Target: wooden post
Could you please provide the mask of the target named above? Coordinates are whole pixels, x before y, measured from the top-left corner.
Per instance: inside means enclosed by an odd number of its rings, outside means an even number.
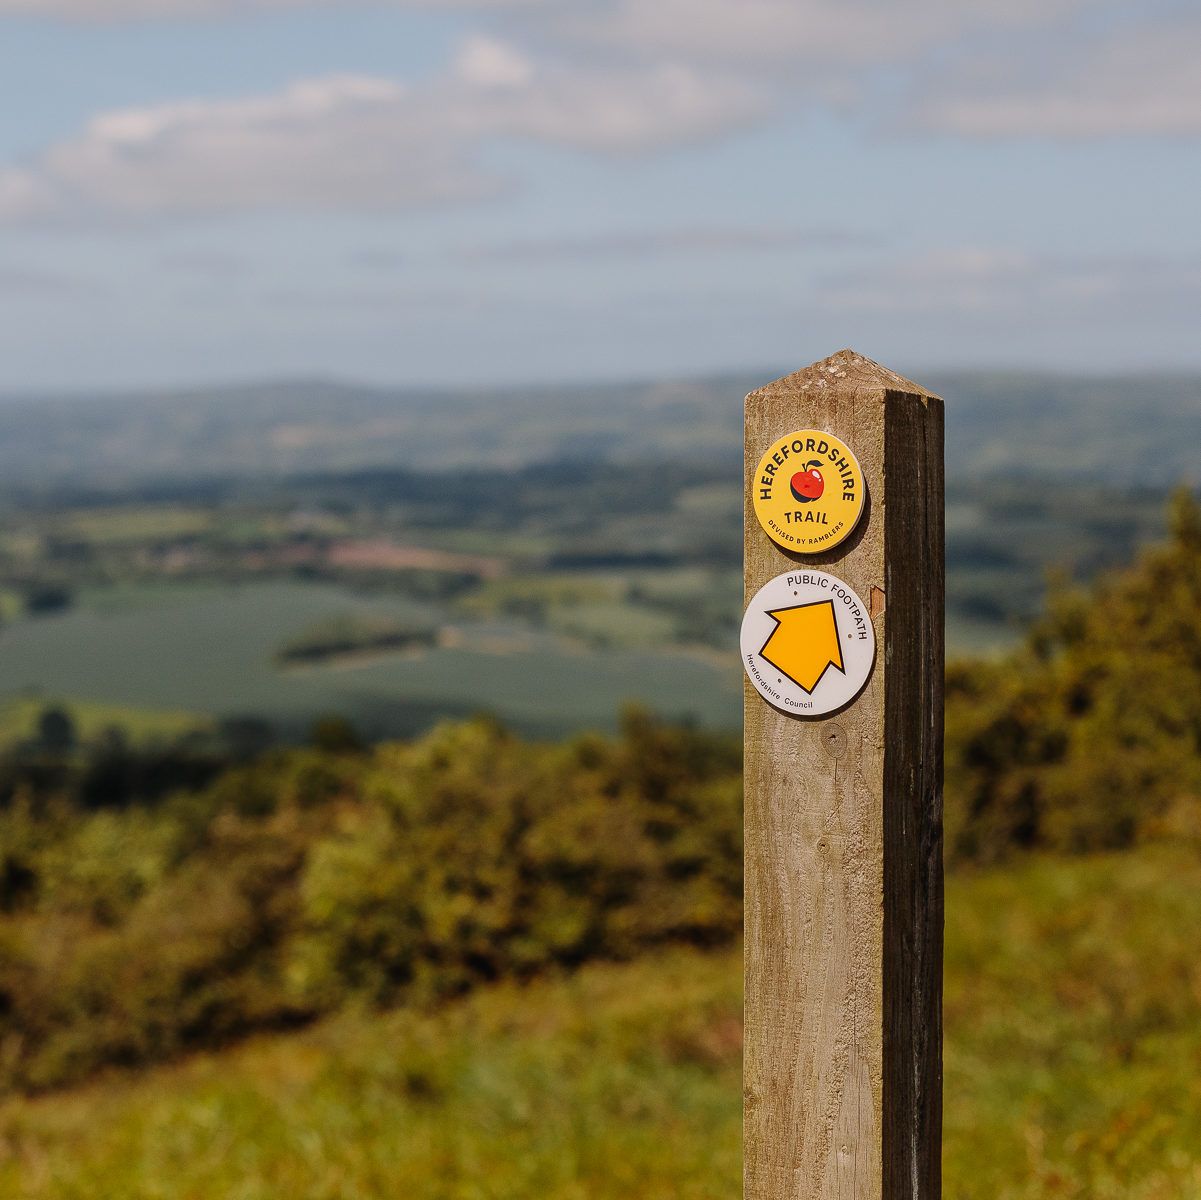
[[[744,1115],[745,1200],[937,1200],[941,1191],[942,806],[944,533],[942,401],[911,382],[847,349],[826,360],[755,391],[745,399],[745,581],[747,601],[770,579],[803,563],[840,577],[870,605],[878,653],[865,689],[850,705],[826,717],[802,719],[777,710],[745,679],[745,1022]],[[801,428],[830,432],[854,449],[867,483],[867,505],[859,525],[844,543],[813,557],[781,550],[760,525],[753,508],[752,473],[771,442]]]

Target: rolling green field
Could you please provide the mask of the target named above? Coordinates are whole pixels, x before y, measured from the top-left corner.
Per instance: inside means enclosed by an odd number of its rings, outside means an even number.
[[[127,504],[53,504],[0,511],[0,702],[76,703],[196,714],[199,718],[261,717],[290,739],[327,713],[348,716],[369,739],[417,734],[439,717],[491,712],[525,735],[557,737],[583,728],[611,729],[625,702],[715,729],[734,729],[740,720],[740,681],[735,647],[742,602],[737,474],[732,470],[698,483],[694,473],[665,462],[662,469],[558,466],[545,472],[497,474],[487,481],[488,504],[465,503],[446,477],[393,475],[291,481],[270,498],[248,494],[245,482],[214,485],[211,497],[131,496]],[[1153,491],[1123,492],[1045,482],[953,487],[948,498],[948,641],[951,654],[997,654],[1020,639],[1024,622],[1041,611],[1049,566],[1083,581],[1112,568],[1163,533],[1164,497]],[[423,629],[432,643],[285,663],[287,649],[322,629],[384,627]]]
[[[210,527],[143,497],[126,511],[65,508],[9,514],[0,546],[0,728],[6,797],[0,858],[0,1064],[15,1093],[0,1104],[0,1199],[214,1197],[713,1200],[738,1195],[741,1034],[737,954],[741,858],[737,740],[626,714],[618,740],[597,737],[627,698],[707,727],[737,727],[738,661],[721,650],[738,603],[736,520],[689,522],[717,493],[656,470],[583,473],[568,463],[556,474],[497,475],[465,511],[435,476],[333,480],[259,506],[220,492]],[[1201,508],[1182,491],[1165,518],[1154,492],[1005,484],[950,497],[952,619],[974,625],[984,644],[1039,605],[1042,554],[1094,581],[1086,592],[1062,592],[1011,655],[953,665],[948,677],[946,1195],[953,1200],[1201,1200],[1201,838],[1198,834]],[[425,630],[423,645],[284,663],[280,652],[303,641],[400,627]],[[280,733],[307,733],[303,747],[216,745],[233,717],[268,718]],[[408,745],[365,745],[362,738],[418,732],[436,717],[483,710],[546,742],[523,742],[490,720],[444,725]],[[1171,537],[1122,574],[1103,574],[1165,525]],[[313,530],[353,513],[356,537]]]
[[[71,721],[76,737],[84,741],[94,741],[110,730],[118,729],[133,742],[138,743],[177,739],[192,732],[206,730],[210,724],[207,720],[191,713],[166,709],[145,709],[99,702],[68,701],[63,707]],[[32,738],[36,735],[38,721],[47,706],[43,700],[25,696],[0,705],[0,745],[8,745]]]
[[[0,1105],[0,1196],[14,1200],[209,1200],[215,1196],[250,1200],[363,1200],[401,1195],[418,1200],[727,1200],[740,1194],[740,957],[674,952],[626,965],[589,967],[569,978],[493,988],[436,1012],[402,1011],[380,1016],[349,1012],[303,1033],[259,1039],[135,1077],[114,1074],[78,1091]],[[1201,854],[1182,845],[1072,860],[1037,857],[1009,870],[955,874],[948,889],[945,1193],[949,1200],[1192,1200],[1201,1196],[1201,973],[1194,942],[1201,920]]]
[[[263,716],[287,730],[302,730],[321,714],[335,712],[350,717],[372,736],[401,736],[424,728],[437,716],[491,712],[525,734],[551,737],[579,728],[611,728],[623,703],[635,698],[667,716],[695,719],[710,727],[733,728],[740,718],[739,664],[674,649],[600,648],[498,619],[449,627],[441,645],[428,650],[289,668],[276,661],[279,648],[320,621],[347,616],[434,624],[444,619],[434,608],[400,597],[372,597],[328,583],[269,581],[235,585],[179,584],[91,589],[73,611],[15,621],[0,630],[0,699],[78,700],[145,710]]]

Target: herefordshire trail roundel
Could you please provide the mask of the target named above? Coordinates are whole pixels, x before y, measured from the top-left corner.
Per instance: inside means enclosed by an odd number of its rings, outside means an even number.
[[[865,499],[865,485],[862,470],[853,452],[843,441],[829,433],[808,429],[786,435],[769,446],[759,463],[751,483],[755,512],[762,527],[777,544],[796,553],[815,554],[834,548],[851,534],[863,513]]]
[[[757,592],[747,608],[742,625],[740,645],[743,665],[754,687],[777,709],[796,716],[820,716],[840,709],[859,695],[870,677],[875,659],[876,639],[868,607],[844,581],[824,572],[800,568],[772,579]]]

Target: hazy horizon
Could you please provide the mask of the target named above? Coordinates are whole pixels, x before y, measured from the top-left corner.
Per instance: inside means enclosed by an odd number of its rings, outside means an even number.
[[[788,367],[730,367],[666,374],[618,373],[592,376],[466,380],[462,382],[361,376],[349,373],[269,374],[186,379],[37,388],[0,387],[0,403],[145,397],[186,398],[190,395],[312,388],[324,388],[408,394],[508,394],[531,390],[542,393],[565,389],[613,389],[749,381],[748,388],[771,382],[821,359],[806,359]],[[1010,378],[1016,381],[1056,380],[1085,382],[1201,380],[1201,362],[1195,365],[1130,366],[1122,369],[1098,369],[1012,364],[950,364],[907,367],[896,361],[875,360],[915,382],[924,383],[941,378]]]
[[[419,387],[552,384],[756,373],[764,362],[792,370],[848,345],[910,375],[975,367],[1098,372],[1200,369],[1201,237],[1197,227],[1200,19],[1178,0],[933,3],[913,11],[875,0],[742,0],[350,0],[0,0],[0,68],[15,100],[0,116],[0,391],[14,392],[207,386],[217,381],[332,376]]]

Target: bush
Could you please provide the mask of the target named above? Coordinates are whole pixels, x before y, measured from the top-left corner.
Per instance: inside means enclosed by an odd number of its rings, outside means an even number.
[[[0,814],[0,1031],[0,1086],[39,1090],[79,1078],[106,1064],[144,1063],[255,1030],[304,1021],[354,999],[379,1004],[428,1001],[464,992],[479,983],[602,958],[626,958],[663,943],[717,944],[733,938],[741,927],[741,824],[737,742],[669,728],[631,712],[620,740],[590,736],[552,747],[521,742],[487,719],[442,726],[417,742],[353,754],[307,749],[271,752],[253,764],[230,769],[205,790],[156,804],[89,812],[65,803],[13,804]]]
[[[708,778],[708,758],[688,751],[699,740],[631,716],[623,741],[612,745],[589,738],[557,748],[521,744],[488,721],[442,727],[414,746],[383,749],[364,781],[364,802],[344,819],[341,828],[314,848],[301,886],[305,931],[297,943],[295,978],[318,1000],[352,989],[384,1003],[410,993],[428,997],[458,993],[475,983],[601,957],[622,958],[670,940],[706,944],[728,940],[741,925],[741,819],[738,775]]]
[[[953,855],[976,860],[991,860],[1018,847],[1042,846],[1067,851],[1125,847],[1153,833],[1169,811],[1201,794],[1201,508],[1183,491],[1173,500],[1170,543],[1146,553],[1133,568],[1106,578],[1085,594],[1060,588],[1047,615],[1017,654],[998,664],[962,664],[948,672],[947,778],[949,842]]]

